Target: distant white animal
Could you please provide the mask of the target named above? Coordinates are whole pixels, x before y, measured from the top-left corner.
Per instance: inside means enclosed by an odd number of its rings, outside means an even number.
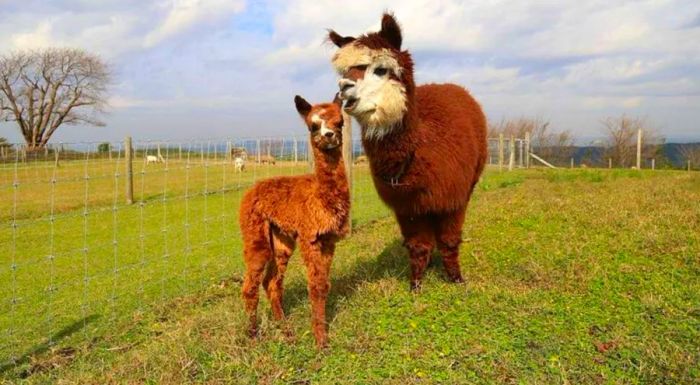
[[[163,157],[159,155],[160,156],[151,155],[147,155],[146,158],[146,162],[147,164],[154,163],[160,163],[164,162],[164,158]]]
[[[236,157],[234,160],[234,165],[236,173],[237,172],[243,172],[245,168],[245,161],[244,159],[240,157]]]

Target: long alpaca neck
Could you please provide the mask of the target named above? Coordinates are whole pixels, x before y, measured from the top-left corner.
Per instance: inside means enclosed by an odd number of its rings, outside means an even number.
[[[322,151],[316,148],[313,148],[315,166],[315,170],[314,174],[318,184],[318,198],[333,206],[338,206],[337,200],[341,200],[345,201],[349,200],[349,190],[345,167],[340,148],[329,151]]]

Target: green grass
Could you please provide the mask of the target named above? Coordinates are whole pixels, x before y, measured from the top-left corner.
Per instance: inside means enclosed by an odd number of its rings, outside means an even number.
[[[73,264],[83,269],[83,259],[55,258],[51,275],[47,259],[27,267],[38,266],[24,276],[17,270],[15,287],[27,289],[11,318],[3,307],[0,329],[31,330],[35,324],[45,327],[36,332],[14,335],[19,354],[32,353],[17,366],[5,368],[2,374],[9,381],[22,380],[31,383],[230,383],[363,384],[382,383],[503,384],[683,384],[700,382],[700,179],[699,173],[621,170],[533,170],[502,173],[488,171],[475,193],[465,225],[461,259],[467,285],[451,285],[444,281],[439,259],[435,257],[420,294],[409,293],[407,277],[408,264],[396,224],[374,194],[366,169],[355,169],[354,234],[339,244],[334,262],[328,308],[331,348],[321,354],[314,349],[304,271],[298,255],[293,258],[286,281],[285,307],[294,336],[286,337],[270,319],[267,301],[261,301],[262,332],[259,340],[251,341],[244,334],[246,323],[239,294],[242,269],[234,208],[242,189],[184,199],[149,201],[144,211],[153,224],[144,248],[117,243],[117,267],[131,263],[138,267],[114,274],[113,211],[88,215],[91,242],[108,245],[102,258],[88,258],[89,276],[104,274],[104,280],[83,284],[84,269],[73,277]],[[84,218],[68,209],[61,230],[60,244],[82,247]],[[36,224],[21,230],[22,257],[46,254],[46,245],[35,240],[48,230]],[[139,238],[124,228],[139,225],[140,207],[118,209],[119,236]],[[183,222],[187,214],[201,222],[189,230],[190,244],[200,246],[187,252]],[[76,283],[76,289],[40,290],[53,284]],[[6,293],[8,268],[0,271],[0,288]],[[96,305],[81,309],[85,298],[94,299]],[[10,235],[4,228],[0,234],[5,245]],[[55,345],[46,344],[46,337],[54,334]],[[207,205],[206,233],[203,211]]]
[[[251,164],[245,173],[234,172],[232,163],[213,160],[203,164],[200,159],[145,166],[139,163],[135,164],[134,189],[135,205],[126,205],[122,162],[103,160],[63,161],[58,168],[51,162],[31,163],[0,169],[0,212],[5,225],[0,228],[0,242],[3,246],[0,263],[0,368],[8,368],[12,360],[27,365],[30,358],[50,348],[75,344],[101,335],[114,324],[131,317],[134,311],[146,312],[153,304],[200,290],[232,274],[240,274],[243,269],[237,207],[244,191],[257,179],[278,175],[290,175],[308,171],[308,165],[280,162],[277,166]],[[352,219],[355,226],[388,216],[388,212],[377,199],[366,167],[355,167],[354,203],[363,207]]]

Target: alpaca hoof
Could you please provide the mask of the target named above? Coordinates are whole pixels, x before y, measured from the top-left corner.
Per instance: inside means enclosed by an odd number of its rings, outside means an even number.
[[[416,293],[420,292],[422,287],[422,285],[421,281],[412,281],[410,285],[410,291]]]
[[[250,327],[248,330],[248,334],[249,338],[254,339],[258,336],[258,331],[257,327]]]
[[[293,340],[295,336],[293,331],[292,330],[289,326],[283,326],[281,331],[284,337],[289,340]]]
[[[465,283],[465,281],[461,275],[459,276],[449,278],[452,283],[460,284]]]
[[[329,345],[327,340],[323,341],[318,341],[316,345],[318,351],[325,351],[329,349]]]

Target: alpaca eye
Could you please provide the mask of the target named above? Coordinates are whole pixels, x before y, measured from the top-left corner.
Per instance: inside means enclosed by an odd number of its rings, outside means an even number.
[[[375,69],[374,70],[374,74],[378,76],[384,76],[389,71],[385,68],[379,67]]]
[[[313,131],[317,131],[321,128],[320,127],[317,123],[313,123],[311,127],[311,130]]]

